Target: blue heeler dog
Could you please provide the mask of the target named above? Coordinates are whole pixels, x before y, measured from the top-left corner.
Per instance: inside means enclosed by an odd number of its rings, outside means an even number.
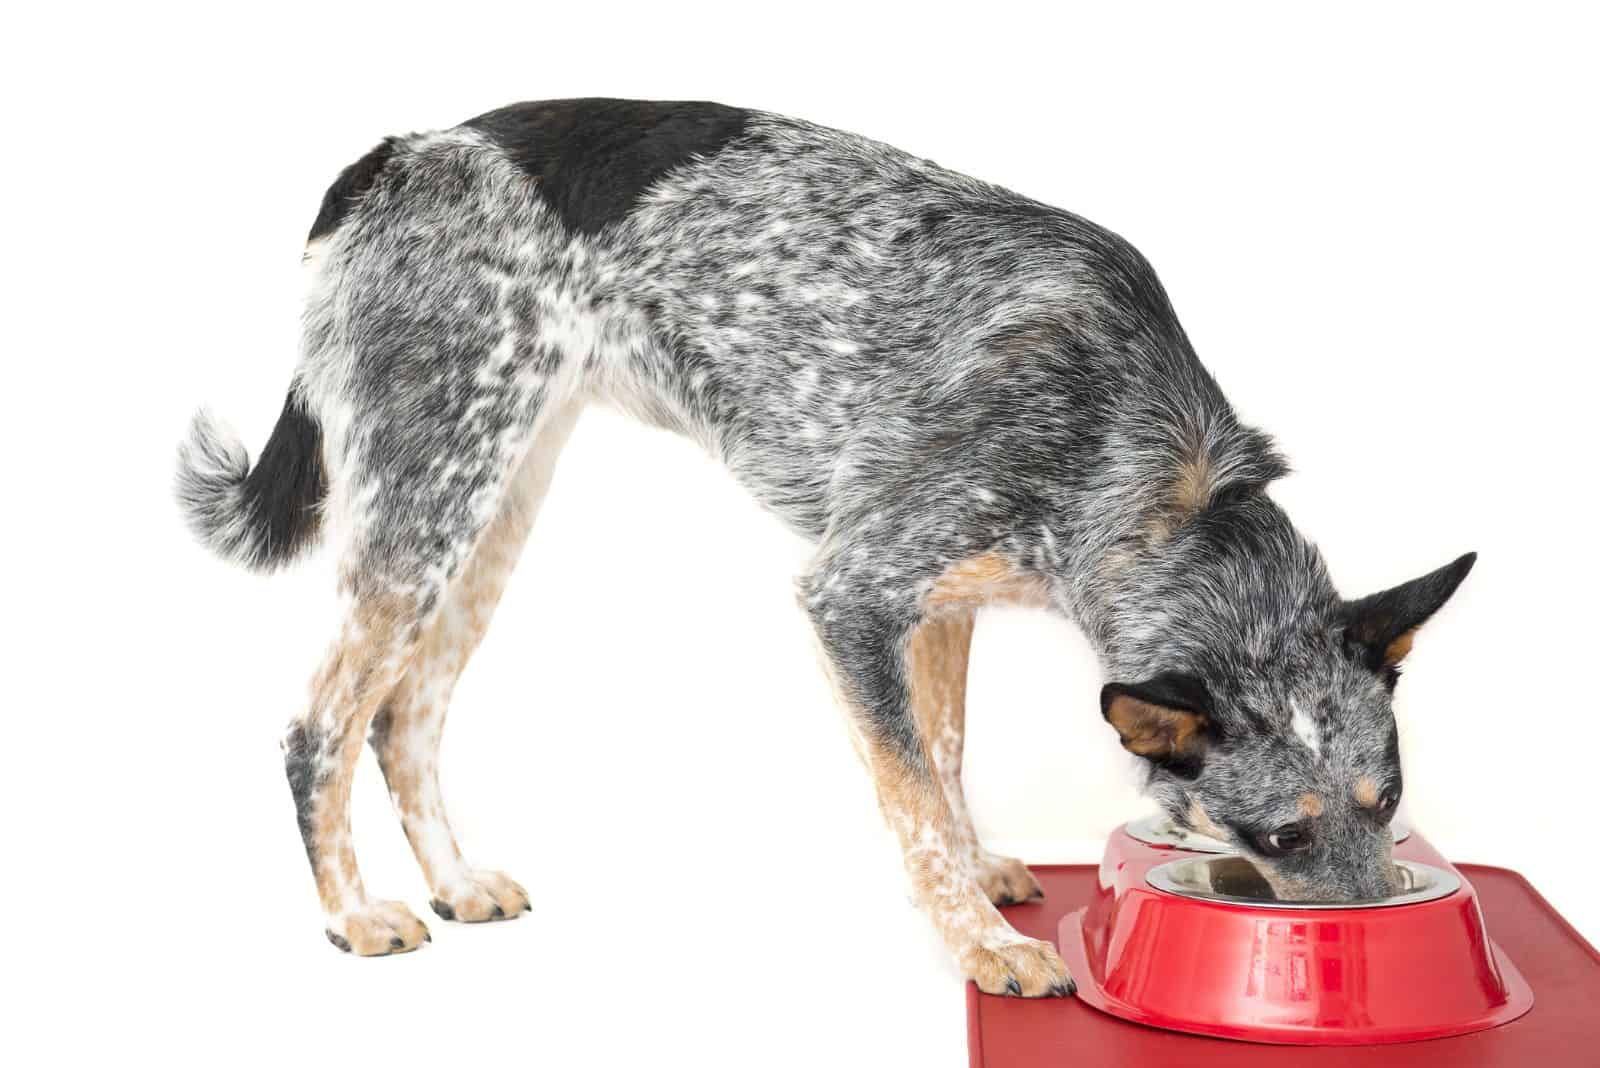
[[[520,885],[462,860],[440,800],[436,752],[451,690],[489,622],[579,410],[598,400],[697,439],[768,508],[817,545],[798,591],[920,900],[966,974],[988,993],[1068,995],[1074,984],[1051,945],[1019,936],[995,908],[1041,893],[1023,863],[984,851],[967,816],[960,780],[967,654],[977,607],[1015,601],[1062,612],[1083,627],[1106,669],[1100,711],[1146,768],[1149,790],[1176,822],[1235,843],[1283,898],[1345,900],[1386,894],[1394,880],[1388,824],[1402,787],[1390,697],[1414,632],[1463,581],[1473,556],[1386,592],[1349,602],[1336,594],[1319,556],[1265,492],[1286,468],[1266,434],[1242,424],[1190,347],[1155,273],[1125,240],[1085,220],[860,137],[765,113],[708,104],[576,100],[512,105],[450,130],[388,139],[337,177],[310,232],[303,352],[279,422],[253,469],[243,446],[201,413],[180,453],[178,493],[193,530],[222,557],[262,570],[285,564],[321,537],[337,545],[346,621],[284,741],[289,782],[332,943],[365,956],[415,949],[429,932],[403,904],[370,898],[359,876],[347,818],[353,766],[369,738],[441,917],[471,922],[514,917],[530,906]]]

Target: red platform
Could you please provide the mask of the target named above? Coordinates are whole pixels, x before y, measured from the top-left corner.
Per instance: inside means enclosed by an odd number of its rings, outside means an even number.
[[[1489,931],[1533,988],[1536,1001],[1531,1012],[1510,1024],[1467,1035],[1383,1046],[1325,1047],[1259,1045],[1173,1033],[1129,1023],[1091,1009],[1076,999],[1025,1000],[984,995],[968,983],[967,1004],[969,1056],[972,1068],[1089,1068],[1168,1064],[1185,1068],[1266,1065],[1450,1066],[1456,1068],[1555,1068],[1600,1066],[1600,956],[1515,871],[1474,865],[1456,865],[1476,889]],[[1062,915],[1087,903],[1097,884],[1095,865],[1033,867],[1047,895],[1044,901],[1010,907],[1002,911],[1021,933],[1053,942]]]

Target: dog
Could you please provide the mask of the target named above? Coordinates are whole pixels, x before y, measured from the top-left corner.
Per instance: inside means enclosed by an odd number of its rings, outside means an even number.
[[[580,409],[599,401],[696,440],[816,552],[796,587],[887,821],[899,838],[913,890],[965,974],[991,995],[1067,996],[1075,985],[1052,946],[1017,934],[996,907],[1041,895],[1025,864],[984,850],[968,817],[960,780],[967,657],[977,607],[995,602],[1031,605],[1068,615],[1086,632],[1106,672],[1099,710],[1141,766],[1147,790],[1178,825],[1233,843],[1284,899],[1340,901],[1381,896],[1396,888],[1389,825],[1403,786],[1390,694],[1416,630],[1446,602],[1475,562],[1471,553],[1421,578],[1352,602],[1336,593],[1320,556],[1266,492],[1287,467],[1268,435],[1242,423],[1192,349],[1153,270],[1128,242],[1091,222],[862,137],[763,112],[710,104],[588,99],[516,104],[442,131],[389,138],[338,175],[309,231],[303,349],[281,416],[257,461],[202,410],[179,450],[177,498],[198,539],[225,559],[269,572],[323,540],[336,546],[344,622],[283,742],[287,775],[331,942],[361,956],[415,950],[430,934],[405,905],[368,896],[359,874],[347,816],[352,775],[364,739],[370,741],[440,917],[469,922],[513,918],[530,907],[527,892],[505,875],[467,865],[451,834],[438,787],[437,748],[451,689],[486,629]]]

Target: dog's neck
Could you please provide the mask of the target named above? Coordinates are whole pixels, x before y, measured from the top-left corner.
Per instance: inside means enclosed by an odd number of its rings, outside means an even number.
[[[1082,538],[1084,545],[1099,545],[1099,552],[1083,554],[1075,567],[1065,568],[1053,581],[1057,603],[1081,625],[1111,678],[1140,678],[1170,670],[1203,670],[1205,663],[1241,654],[1269,657],[1277,634],[1313,613],[1329,613],[1338,600],[1318,552],[1260,487],[1223,496],[1177,517],[1162,498],[1115,520],[1111,532]]]

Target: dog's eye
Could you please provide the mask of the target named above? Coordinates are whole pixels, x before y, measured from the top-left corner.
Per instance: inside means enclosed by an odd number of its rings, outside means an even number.
[[[1310,847],[1312,840],[1311,832],[1304,825],[1292,824],[1275,829],[1263,837],[1263,844],[1268,848],[1264,851],[1275,854],[1286,854],[1304,851]]]
[[[1388,816],[1393,813],[1399,802],[1399,794],[1395,791],[1391,790],[1385,792],[1378,801],[1377,810],[1380,815]]]

